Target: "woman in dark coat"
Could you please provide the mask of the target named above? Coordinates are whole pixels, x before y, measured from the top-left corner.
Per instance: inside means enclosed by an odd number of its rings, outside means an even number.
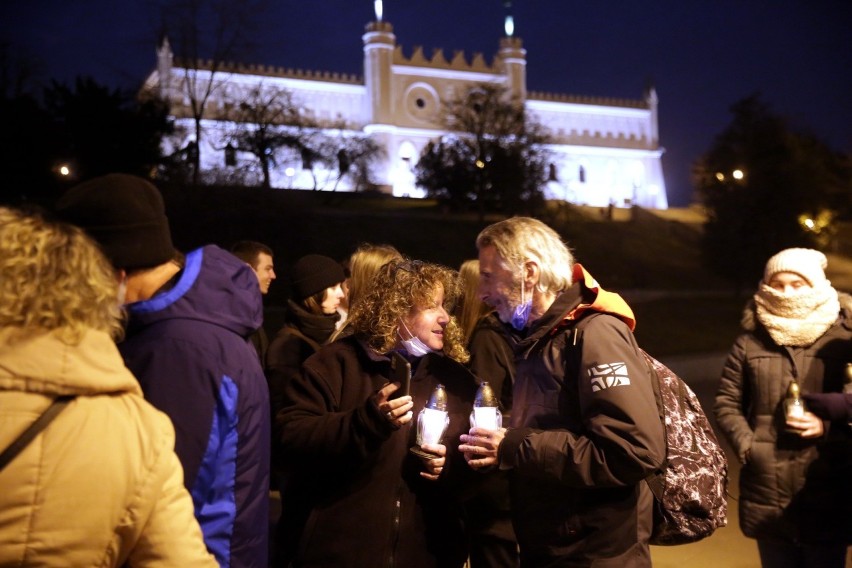
[[[837,293],[825,277],[826,258],[820,251],[799,248],[783,250],[768,261],[760,286],[743,317],[744,334],[736,340],[724,368],[714,410],[720,427],[743,464],[740,479],[739,520],[744,535],[757,539],[762,567],[843,567],[852,529],[852,442],[847,426],[827,423],[806,408],[795,414],[785,412],[785,399],[792,386],[803,394],[841,392],[844,368],[852,359],[852,297]]]
[[[286,459],[282,503],[283,515],[279,531],[287,560],[294,566],[462,567],[468,555],[460,502],[466,486],[477,478],[456,449],[460,434],[467,431],[477,384],[461,362],[468,360],[455,323],[444,308],[457,296],[457,273],[438,265],[408,260],[394,260],[381,269],[365,297],[354,305],[348,321],[353,334],[326,346],[304,363],[301,377],[286,384],[283,407],[277,416],[280,448]],[[440,444],[422,446],[435,457],[421,457],[409,450],[416,445],[417,417],[440,383],[445,388],[449,425]],[[410,396],[391,397],[400,384],[391,382],[391,353],[400,352],[412,365]]]

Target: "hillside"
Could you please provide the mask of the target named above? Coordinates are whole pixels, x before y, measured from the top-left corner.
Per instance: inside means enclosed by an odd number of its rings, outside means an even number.
[[[269,310],[267,328],[271,334],[278,328],[276,315],[288,296],[286,277],[289,266],[304,253],[319,253],[343,260],[361,243],[390,243],[407,255],[458,267],[463,260],[476,257],[475,237],[484,226],[504,217],[491,215],[481,222],[476,214],[449,214],[433,201],[390,197],[386,195],[250,189],[204,188],[195,191],[163,189],[176,246],[185,251],[208,242],[227,247],[238,239],[253,239],[273,247],[278,277],[266,299]],[[737,334],[740,314],[747,298],[736,297],[726,284],[702,267],[699,260],[700,216],[693,210],[657,212],[617,209],[610,221],[598,209],[560,205],[551,207],[541,218],[557,230],[573,250],[576,257],[605,288],[622,293],[633,306],[639,323],[636,334],[643,346],[658,355],[728,349]],[[852,291],[852,262],[845,258],[832,256],[830,277],[837,287]]]

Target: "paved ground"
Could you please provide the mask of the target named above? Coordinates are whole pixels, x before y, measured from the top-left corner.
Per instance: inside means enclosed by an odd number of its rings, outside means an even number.
[[[754,540],[744,537],[739,529],[736,497],[739,493],[738,483],[740,466],[724,439],[718,435],[727,453],[729,465],[729,495],[728,504],[729,522],[727,527],[717,530],[711,537],[696,543],[671,547],[652,547],[652,556],[655,568],[756,568],[760,566],[756,544]],[[696,393],[706,413],[715,427],[712,406],[720,375],[727,353],[713,353],[704,355],[662,358],[660,359],[686,381]],[[846,562],[847,568],[852,568],[852,548]]]

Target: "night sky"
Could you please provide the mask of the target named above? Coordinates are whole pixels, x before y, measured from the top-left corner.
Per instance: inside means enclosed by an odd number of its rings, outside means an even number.
[[[714,137],[730,122],[729,106],[758,91],[774,110],[817,135],[835,149],[852,153],[852,0],[660,0],[653,2],[546,0],[514,0],[512,9],[516,32],[527,50],[527,81],[529,91],[639,99],[647,82],[655,84],[660,101],[660,138],[666,150],[663,161],[670,205],[683,207],[693,200],[688,174],[693,160],[712,145]],[[40,62],[41,77],[70,81],[76,75],[90,75],[101,83],[136,89],[154,67],[159,15],[150,0],[6,0],[0,4],[0,40],[10,43],[12,56]],[[372,0],[312,0],[302,3],[280,0],[269,2],[256,32],[257,49],[249,62],[362,75],[362,32],[373,16]],[[440,46],[449,60],[456,50],[483,53],[489,63],[497,50],[505,13],[501,0],[384,0],[384,12],[407,56],[420,44],[428,56]]]

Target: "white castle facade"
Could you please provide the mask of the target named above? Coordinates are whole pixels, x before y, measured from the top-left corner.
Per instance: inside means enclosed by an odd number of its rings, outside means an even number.
[[[304,114],[339,137],[356,134],[370,136],[385,152],[372,171],[372,180],[380,189],[398,196],[423,197],[425,192],[415,185],[413,167],[427,143],[447,133],[438,120],[441,101],[459,96],[478,83],[491,83],[506,88],[511,95],[525,101],[526,108],[549,132],[553,143],[548,147],[552,160],[546,198],[596,206],[638,206],[660,209],[668,208],[658,133],[658,99],[652,87],[641,100],[618,100],[532,92],[527,90],[526,53],[519,38],[513,37],[509,26],[490,65],[480,53],[468,60],[463,52],[456,52],[449,61],[439,49],[427,58],[419,47],[408,58],[396,41],[391,24],[382,20],[378,8],[376,20],[367,25],[363,38],[363,78],[339,74],[257,66],[226,65],[214,73],[203,65],[181,67],[176,61],[166,40],[158,50],[158,68],[148,77],[143,89],[168,101],[177,129],[165,143],[167,154],[186,147],[196,137],[187,89],[213,87],[202,123],[204,133],[199,148],[202,172],[218,172],[257,161],[249,154],[227,157],[227,133],[234,129],[225,110],[244,99],[252,88],[287,90]],[[354,190],[355,182],[337,172],[303,164],[300,155],[292,152],[277,156],[270,176],[273,188]]]

